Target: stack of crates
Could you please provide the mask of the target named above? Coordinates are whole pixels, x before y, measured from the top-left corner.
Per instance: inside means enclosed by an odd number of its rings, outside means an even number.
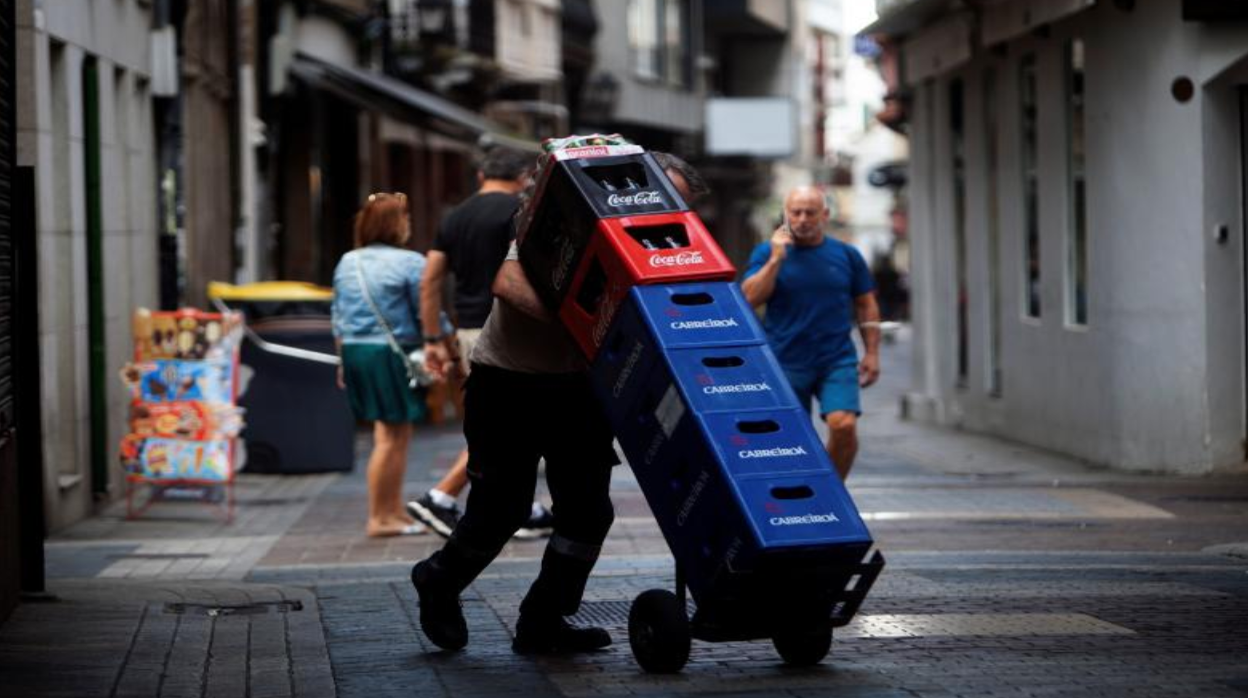
[[[744,611],[773,612],[775,604],[758,603],[760,595],[778,603],[800,599],[807,613],[813,596],[833,605],[873,542],[812,426],[807,407],[798,403],[750,307],[735,284],[735,271],[694,212],[690,211],[651,156],[634,145],[557,151],[539,174],[536,203],[520,223],[520,260],[540,297],[554,310],[591,362],[591,379],[609,420],[700,610],[719,608],[725,617],[740,617]]]

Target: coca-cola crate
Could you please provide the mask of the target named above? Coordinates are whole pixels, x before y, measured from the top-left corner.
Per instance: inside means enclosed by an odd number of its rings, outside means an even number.
[[[559,317],[590,360],[594,358],[628,289],[636,285],[669,283],[675,281],[728,280],[735,276],[735,269],[706,230],[696,214],[686,212],[605,219],[598,222],[599,233],[590,241],[559,310]],[[761,331],[757,331],[757,337],[751,337],[751,341],[761,340]]]
[[[605,244],[591,246],[589,253],[609,257],[613,267],[620,269],[633,285],[720,280],[732,280],[737,272],[695,212],[674,213],[619,217],[600,221],[599,230]]]
[[[601,146],[553,152],[539,174],[532,201],[521,213],[517,228],[520,260],[537,294],[549,308],[557,310],[569,292],[572,278],[590,241],[596,235],[596,224],[600,219],[654,213],[688,211],[688,207],[652,156],[635,146]]]

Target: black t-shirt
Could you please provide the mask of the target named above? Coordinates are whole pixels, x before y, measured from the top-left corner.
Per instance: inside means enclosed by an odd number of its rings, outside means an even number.
[[[498,191],[473,196],[456,207],[445,217],[440,226],[432,248],[447,255],[449,269],[455,274],[455,308],[459,327],[469,329],[482,327],[491,310],[493,299],[491,289],[492,283],[507,253],[510,242],[514,237],[513,216],[519,204],[519,197]]]

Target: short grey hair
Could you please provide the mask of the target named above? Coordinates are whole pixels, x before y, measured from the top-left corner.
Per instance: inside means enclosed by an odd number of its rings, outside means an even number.
[[[533,167],[534,159],[532,155],[521,152],[517,150],[501,146],[494,146],[485,152],[479,161],[478,170],[484,179],[513,180],[518,180]]]

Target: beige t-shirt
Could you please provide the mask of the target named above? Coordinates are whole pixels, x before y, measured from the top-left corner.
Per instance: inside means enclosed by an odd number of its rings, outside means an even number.
[[[470,354],[470,362],[526,373],[570,373],[584,370],[587,366],[579,348],[559,321],[544,322],[530,316],[496,297],[490,313]],[[518,253],[516,243],[512,242],[505,260],[518,261]]]

